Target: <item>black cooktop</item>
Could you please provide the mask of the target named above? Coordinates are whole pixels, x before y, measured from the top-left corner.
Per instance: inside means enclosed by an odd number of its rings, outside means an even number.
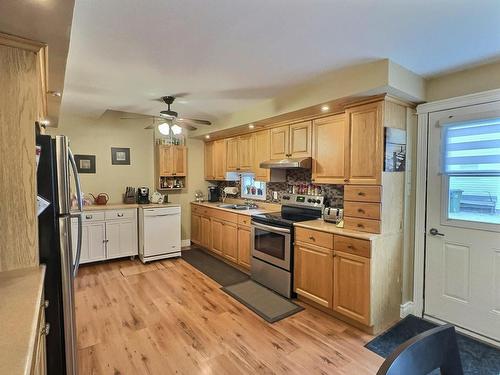
[[[280,212],[251,215],[252,220],[258,223],[270,225],[275,225],[285,227],[293,227],[293,223],[303,221],[313,220],[321,217],[321,210],[316,209],[302,208],[292,207],[286,206],[282,206],[282,211]]]

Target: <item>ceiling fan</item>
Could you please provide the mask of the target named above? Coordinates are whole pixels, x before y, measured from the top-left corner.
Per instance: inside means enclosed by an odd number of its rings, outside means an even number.
[[[144,128],[147,129],[153,129],[156,125],[161,134],[168,135],[171,131],[175,134],[181,134],[182,129],[193,130],[198,130],[194,125],[211,125],[211,121],[197,119],[178,117],[178,112],[171,110],[171,106],[176,98],[173,96],[163,96],[160,100],[166,104],[167,104],[167,110],[161,110],[159,116],[126,117],[122,117],[121,119],[138,119],[151,118],[153,121],[151,125]]]

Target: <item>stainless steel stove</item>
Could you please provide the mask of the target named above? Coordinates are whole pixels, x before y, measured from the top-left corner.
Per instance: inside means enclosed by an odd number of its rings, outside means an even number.
[[[293,250],[294,230],[293,223],[321,218],[324,205],[324,196],[299,195],[287,194],[282,197],[281,204],[281,212],[265,214],[252,215],[252,231],[251,244],[252,254],[251,275],[252,279],[288,298],[292,297],[293,275]]]

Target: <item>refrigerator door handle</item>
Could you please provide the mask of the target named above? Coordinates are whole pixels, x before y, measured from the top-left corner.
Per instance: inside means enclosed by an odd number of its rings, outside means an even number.
[[[78,205],[78,213],[75,215],[71,215],[72,217],[76,217],[78,222],[78,228],[77,247],[73,272],[74,277],[76,278],[80,262],[82,243],[82,233],[83,229],[82,224],[82,218],[81,216],[83,212],[82,196],[81,191],[81,187],[79,175],[77,169],[75,160],[73,154],[69,148],[68,149],[69,162],[72,168],[73,174],[75,181],[76,193]]]

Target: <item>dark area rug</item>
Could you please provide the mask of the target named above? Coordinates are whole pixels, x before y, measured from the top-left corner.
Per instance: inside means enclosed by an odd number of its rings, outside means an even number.
[[[195,247],[188,250],[182,251],[182,259],[184,260],[203,273],[218,283],[223,286],[227,286],[241,282],[249,279],[249,276],[224,262],[206,253],[200,249]]]
[[[492,346],[488,345],[457,332],[457,339],[464,373],[468,375],[500,375],[500,350]],[[365,347],[381,356],[385,358],[397,348],[401,344],[413,337],[438,325],[411,315],[409,315],[388,330],[377,337],[365,345]]]
[[[268,322],[273,323],[292,315],[304,309],[303,307],[298,305],[265,287],[251,280],[247,280],[227,287],[223,287],[222,290],[234,298]]]

